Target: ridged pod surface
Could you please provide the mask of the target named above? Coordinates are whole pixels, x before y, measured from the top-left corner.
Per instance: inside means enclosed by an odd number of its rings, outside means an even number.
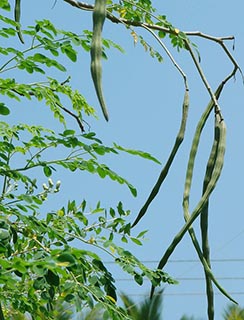
[[[16,22],[20,23],[21,9],[21,0],[15,0],[14,17]],[[24,40],[19,26],[15,29],[17,29],[17,33],[20,41],[24,44]]]
[[[109,118],[108,113],[103,95],[102,86],[102,67],[101,63],[102,53],[102,31],[104,23],[106,16],[106,0],[96,0],[93,13],[93,33],[90,53],[91,57],[91,73],[94,85],[99,102],[102,109],[103,114],[107,122]]]

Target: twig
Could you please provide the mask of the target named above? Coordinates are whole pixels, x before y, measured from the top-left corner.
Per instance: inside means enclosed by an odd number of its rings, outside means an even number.
[[[175,157],[180,146],[183,141],[184,137],[187,119],[189,106],[189,91],[187,79],[186,75],[177,63],[167,48],[161,40],[152,30],[145,26],[143,27],[153,35],[163,48],[170,59],[182,76],[184,81],[185,87],[185,94],[183,103],[182,114],[182,118],[179,131],[176,138],[175,143],[170,154],[166,163],[162,169],[158,178],[147,199],[145,203],[139,212],[135,220],[132,225],[133,228],[141,219],[145,214],[149,206],[154,199],[158,193],[166,177]]]
[[[75,119],[77,123],[80,128],[82,133],[86,132],[85,131],[84,127],[82,123],[82,121],[84,121],[89,127],[89,124],[83,120],[81,120],[78,115],[75,114],[71,111],[56,101],[55,100],[55,104],[61,109],[65,112],[67,113]],[[21,96],[24,96],[24,94],[15,89],[10,89],[14,92]],[[35,92],[30,91],[27,93],[32,96],[36,95],[33,93]]]
[[[160,45],[164,50],[173,64],[180,73],[182,76],[184,80],[185,88],[187,90],[189,90],[188,86],[187,79],[186,75],[182,69],[176,62],[174,58],[166,46],[158,36],[145,24],[142,24],[143,29],[144,28],[153,35],[154,38],[158,41]]]
[[[49,253],[52,251],[47,247],[46,247],[38,240],[36,235],[35,234],[32,238],[45,252]]]
[[[215,110],[215,112],[220,114],[221,118],[222,119],[223,119],[221,115],[221,110],[218,103],[217,99],[206,78],[200,65],[200,64],[194,54],[190,44],[189,41],[185,40],[186,49],[189,51],[193,61],[203,82],[206,88],[210,95],[211,99],[213,102]]]
[[[114,23],[120,23],[124,24],[128,26],[132,26],[145,28],[146,27],[150,29],[160,31],[169,34],[177,35],[179,33],[173,28],[169,28],[155,24],[151,24],[138,21],[134,21],[114,16],[114,15],[107,11],[107,19]],[[236,68],[240,71],[244,83],[244,76],[238,64],[235,60],[232,55],[227,48],[224,43],[224,41],[229,41],[234,40],[234,36],[225,36],[217,37],[213,36],[197,31],[182,31],[185,35],[189,37],[194,36],[201,37],[215,42],[219,44],[223,49],[229,58]],[[72,0],[62,0],[65,2],[79,9],[87,11],[93,11],[94,7],[93,5],[78,1]],[[149,12],[148,13],[156,19],[160,21],[156,16]]]
[[[205,34],[199,31],[185,31],[184,33],[189,36],[196,36],[204,38],[209,40],[214,41],[218,43],[221,43],[226,40],[233,40],[235,39],[234,36],[215,37],[207,34]]]
[[[79,116],[76,115],[72,112],[60,104],[61,103],[56,102],[56,103],[58,106],[60,108],[65,112],[67,113],[75,119],[77,123],[80,128],[82,133],[86,131],[85,130],[83,126],[82,122],[79,117]]]

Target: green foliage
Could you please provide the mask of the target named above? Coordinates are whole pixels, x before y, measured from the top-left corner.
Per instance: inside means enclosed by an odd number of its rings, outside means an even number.
[[[224,310],[223,317],[224,320],[240,320],[244,319],[244,309],[239,306],[233,304],[231,305],[230,305]]]
[[[157,33],[160,39],[164,38],[169,33],[169,38],[173,47],[176,47],[178,51],[183,48],[185,48],[185,40],[187,40],[186,35],[171,24],[167,19],[166,15],[156,15],[156,9],[152,7],[152,3],[150,0],[146,1],[142,0],[124,0],[117,4],[112,4],[112,1],[108,1],[110,5],[107,10],[113,14],[117,14],[119,18],[125,19],[128,25],[130,25],[132,30],[132,35],[136,44],[139,37],[141,45],[142,44],[146,51],[148,51],[152,57],[156,57],[160,63],[163,59],[160,53],[147,43],[142,36],[138,36],[135,32],[132,26],[141,26],[145,24],[149,26],[154,25],[158,27]]]
[[[69,63],[78,63],[78,50],[89,51],[91,44],[91,32],[85,30],[81,35],[65,30],[58,30],[49,20],[36,21],[35,25],[21,31],[27,45],[22,49],[15,45],[20,24],[1,14],[0,19],[3,25],[0,35],[8,45],[0,47],[1,60],[0,73],[0,93],[5,101],[0,103],[0,114],[5,117],[0,123],[0,172],[2,187],[0,198],[0,302],[0,310],[4,312],[6,318],[20,318],[28,313],[35,319],[57,319],[56,305],[73,305],[78,312],[86,308],[98,310],[103,315],[103,319],[129,319],[126,310],[117,305],[116,283],[113,276],[103,262],[103,254],[107,255],[135,280],[138,285],[142,285],[146,277],[155,287],[163,282],[176,283],[171,277],[162,271],[149,269],[124,247],[129,242],[142,246],[146,230],[134,235],[128,222],[129,212],[120,201],[116,208],[103,208],[100,203],[88,209],[85,198],[79,201],[71,199],[55,210],[45,210],[46,204],[49,197],[59,192],[62,185],[60,180],[53,181],[53,173],[59,175],[59,168],[63,168],[71,174],[85,171],[103,178],[108,177],[115,182],[126,185],[133,196],[137,195],[136,188],[107,165],[104,160],[108,154],[118,157],[120,151],[159,163],[161,163],[147,152],[125,148],[116,143],[111,146],[104,145],[94,132],[85,132],[84,116],[94,116],[95,112],[80,92],[72,88],[71,79],[66,70]],[[24,123],[10,124],[7,117],[14,113],[15,104],[26,100],[46,104],[54,117],[64,126],[60,132],[38,125],[29,124],[29,119]],[[103,39],[103,56],[107,57],[104,50],[113,47],[121,51],[121,47],[110,40]],[[69,128],[67,121],[69,116],[77,123],[77,129]],[[1,9],[10,10],[8,1],[1,1]],[[27,75],[28,83],[23,82],[23,74]],[[15,70],[15,78],[10,76],[12,70]],[[148,22],[150,15],[143,15]],[[65,80],[60,83],[60,74]],[[57,159],[57,154],[63,155]]]
[[[20,1],[16,2],[15,21],[5,14],[0,15],[1,28],[0,35],[4,45],[0,46],[0,93],[2,97],[0,104],[0,176],[2,184],[0,196],[0,318],[19,316],[30,314],[34,320],[58,318],[55,306],[75,306],[76,311],[91,309],[94,315],[108,319],[131,319],[130,309],[118,306],[115,279],[103,261],[105,255],[109,256],[122,270],[130,275],[138,285],[142,285],[145,278],[151,281],[152,290],[163,283],[176,284],[175,280],[162,270],[172,253],[188,230],[204,268],[207,280],[214,282],[220,291],[233,301],[217,282],[210,269],[209,257],[202,253],[191,225],[198,216],[205,212],[201,226],[202,233],[207,234],[207,205],[221,173],[224,158],[225,142],[225,126],[217,100],[218,93],[239,68],[231,54],[225,46],[222,39],[201,35],[220,44],[233,64],[235,69],[221,83],[216,93],[210,87],[192,48],[197,49],[189,40],[186,34],[172,25],[165,15],[157,15],[150,0],[123,0],[118,3],[110,0],[96,3],[93,31],[85,30],[78,34],[72,31],[60,30],[50,21],[46,19],[36,21],[34,25],[22,30],[20,15],[21,10]],[[96,117],[95,110],[72,84],[72,78],[68,73],[70,63],[79,63],[80,52],[91,52],[91,60],[97,64],[96,77],[101,80],[100,58],[108,58],[107,49],[114,48],[123,52],[120,46],[109,39],[102,39],[102,24],[107,18],[114,22],[123,24],[129,29],[135,45],[138,41],[151,56],[162,63],[163,57],[134,28],[139,27],[149,32],[159,44],[184,79],[185,91],[180,128],[170,155],[155,185],[133,224],[129,222],[130,210],[120,201],[116,207],[104,208],[99,202],[88,209],[86,199],[70,199],[64,202],[60,199],[58,208],[46,210],[49,197],[59,192],[62,185],[60,180],[52,181],[64,171],[69,175],[87,173],[94,174],[103,179],[107,177],[113,181],[126,186],[134,197],[138,194],[135,187],[106,163],[107,155],[117,157],[123,152],[160,164],[157,159],[145,151],[130,149],[115,143],[111,146],[105,145],[95,132],[86,131],[87,117]],[[133,235],[133,228],[144,215],[149,205],[153,201],[168,173],[178,149],[184,138],[189,101],[189,90],[186,76],[162,41],[167,36],[176,50],[187,49],[212,100],[200,119],[192,144],[186,178],[183,206],[186,223],[165,252],[156,270],[149,269],[127,249],[127,243],[142,246],[146,230],[140,231],[138,235]],[[214,144],[207,167],[202,197],[190,215],[188,206],[195,158],[202,131],[212,110],[216,116]],[[51,128],[31,124],[31,119],[27,118],[26,123],[13,123],[15,104],[28,101],[33,104],[47,105],[48,109],[43,109],[52,122]],[[157,296],[144,304],[139,318],[145,317],[158,319],[157,306],[160,301]],[[6,11],[13,10],[7,0],[1,0],[0,8]],[[81,2],[78,8],[91,11],[91,6]],[[213,299],[207,299],[211,312],[209,318],[213,317]],[[201,250],[207,251],[206,236]],[[102,3],[102,15],[97,10]],[[207,296],[211,298],[209,285]],[[21,46],[16,44],[19,38]]]
[[[149,320],[159,320],[161,319],[162,307],[162,291],[158,292],[151,300],[148,296],[142,301],[139,304],[134,301],[130,299],[128,295],[124,294],[121,295],[122,300],[126,308],[128,313],[131,317],[131,319],[136,320],[142,320],[140,319]]]

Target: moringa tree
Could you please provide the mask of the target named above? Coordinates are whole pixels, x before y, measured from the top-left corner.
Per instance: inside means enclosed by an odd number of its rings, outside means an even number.
[[[130,319],[130,313],[118,304],[114,276],[104,264],[104,254],[111,258],[120,268],[131,275],[140,286],[146,277],[152,283],[151,296],[153,300],[154,288],[163,283],[177,283],[163,270],[169,258],[188,231],[205,272],[209,319],[214,319],[214,305],[213,284],[231,301],[236,302],[217,281],[211,269],[208,239],[208,208],[209,200],[221,174],[226,144],[226,132],[225,123],[218,100],[226,84],[241,70],[225,42],[233,41],[233,37],[216,37],[198,32],[183,32],[169,22],[165,15],[158,14],[150,0],[123,0],[118,2],[99,0],[89,4],[73,0],[63,0],[82,15],[93,15],[93,31],[60,30],[49,20],[43,19],[26,28],[21,27],[21,13],[22,3],[18,0],[14,1],[2,0],[0,4],[1,40],[0,92],[3,98],[0,104],[0,113],[6,120],[0,122],[1,193],[0,246],[0,302],[0,319],[7,319],[7,309],[14,309],[23,314],[28,313],[34,319],[55,319],[54,302],[64,302],[74,306],[79,311],[88,307],[103,310],[103,319]],[[125,26],[135,43],[139,43],[160,62],[167,56],[181,76],[184,89],[181,124],[170,153],[151,191],[134,220],[130,216],[130,211],[125,203],[119,202],[116,207],[103,207],[100,201],[89,209],[86,199],[71,199],[63,203],[58,194],[62,186],[60,181],[63,170],[71,175],[87,173],[96,174],[102,179],[106,177],[127,187],[135,198],[138,192],[133,185],[106,164],[107,155],[117,157],[122,151],[157,163],[161,163],[149,153],[120,146],[117,142],[108,147],[94,132],[89,130],[89,118],[97,115],[81,92],[72,87],[72,76],[67,71],[70,62],[78,64],[78,51],[91,52],[91,73],[98,99],[106,121],[109,117],[102,88],[102,57],[107,57],[106,50],[112,47],[123,51],[120,45],[102,37],[103,25],[106,20],[110,21],[115,29],[119,25]],[[168,37],[173,47],[188,54],[208,93],[210,101],[205,110],[200,116],[192,141],[187,168],[183,200],[183,208],[185,223],[165,251],[155,270],[146,267],[125,245],[129,241],[141,246],[146,230],[135,234],[133,229],[144,217],[166,178],[184,138],[189,107],[189,92],[188,77],[163,41]],[[199,61],[200,55],[192,37],[199,37],[218,44],[233,67],[215,90],[211,87]],[[213,128],[214,136],[202,188],[202,195],[194,209],[190,210],[189,202],[195,161],[202,132],[211,116],[215,117]],[[26,101],[35,104],[46,105],[50,108],[41,110],[54,122],[47,128],[39,124],[34,125],[30,113],[23,124],[10,117],[15,114],[14,103]],[[161,52],[150,45],[140,33],[140,29],[144,29],[159,45]],[[200,216],[202,244],[199,244],[192,223]],[[56,194],[59,208],[47,209],[48,199]],[[42,183],[44,176],[47,182]]]

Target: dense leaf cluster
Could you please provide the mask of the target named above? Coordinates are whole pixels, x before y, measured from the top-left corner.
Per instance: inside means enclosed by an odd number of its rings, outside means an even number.
[[[103,309],[103,319],[130,319],[126,311],[117,305],[116,283],[113,276],[103,262],[105,253],[126,272],[130,274],[140,286],[147,277],[155,287],[162,282],[174,283],[174,280],[161,270],[151,270],[144,265],[124,247],[130,241],[141,246],[146,230],[133,236],[128,218],[130,211],[125,209],[120,201],[116,208],[102,208],[99,202],[94,209],[87,209],[86,200],[81,199],[79,203],[72,199],[62,205],[56,210],[47,210],[44,205],[50,195],[58,192],[62,186],[60,181],[53,182],[52,175],[54,171],[58,174],[60,166],[71,173],[87,171],[102,178],[108,177],[113,180],[128,187],[134,197],[137,193],[135,187],[104,163],[101,158],[109,153],[116,156],[123,152],[141,157],[159,163],[159,161],[146,152],[125,148],[117,144],[107,146],[92,132],[85,132],[84,116],[95,116],[95,111],[87,102],[81,93],[71,87],[64,61],[77,62],[77,48],[90,51],[91,33],[86,30],[80,35],[67,31],[59,30],[48,20],[36,21],[36,25],[22,31],[27,45],[22,49],[15,43],[19,24],[5,15],[0,15],[1,26],[0,37],[6,40],[7,45],[0,47],[1,63],[0,93],[2,97],[0,104],[0,113],[6,120],[0,122],[0,173],[2,186],[0,197],[0,289],[1,309],[7,318],[9,310],[16,310],[23,314],[28,313],[35,319],[55,319],[53,306],[58,302],[74,305],[77,311],[95,307]],[[54,116],[65,128],[60,132],[38,125],[32,125],[27,122],[10,125],[7,117],[14,112],[14,104],[26,99],[34,103],[41,102],[48,106]],[[104,51],[112,46],[122,51],[118,45],[109,40],[103,40]],[[77,130],[69,128],[66,121],[69,116],[76,120]],[[35,81],[28,82],[18,81],[17,76],[25,73]],[[138,18],[133,12],[133,19],[143,19],[148,22],[151,16],[138,12]],[[66,80],[62,82],[52,76],[55,68],[58,73],[63,73]],[[1,2],[0,7],[8,11],[11,7],[6,0]],[[132,15],[127,4],[126,17],[131,19]],[[56,150],[61,150],[62,157],[56,157]],[[12,70],[16,70],[16,78],[10,76]],[[149,1],[146,10],[150,10],[151,5]],[[43,177],[48,181],[41,185]]]

